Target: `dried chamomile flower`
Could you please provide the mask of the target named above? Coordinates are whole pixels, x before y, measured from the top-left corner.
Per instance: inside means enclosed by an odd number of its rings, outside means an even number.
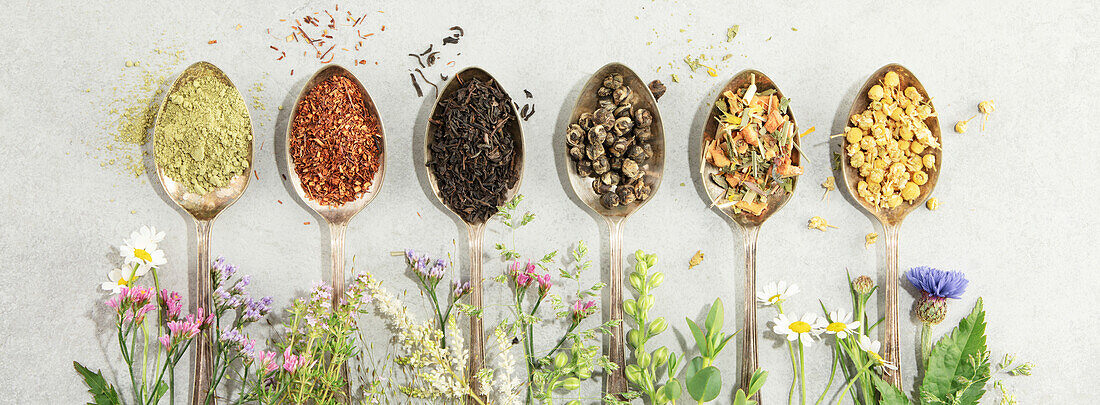
[[[965,120],[959,121],[955,125],[954,129],[956,132],[961,134],[967,132],[968,122],[977,116],[975,115]]]
[[[988,120],[991,114],[995,109],[994,100],[987,100],[979,103],[978,107],[980,112],[983,114],[982,127],[981,129],[984,133],[985,124]]]
[[[938,208],[939,204],[938,198],[932,197],[926,203],[927,210],[934,211]]]
[[[704,257],[704,253],[700,250],[699,249],[692,257],[689,262],[689,270],[694,267],[698,265],[703,261]]]
[[[891,71],[892,72],[888,72],[884,75],[883,82],[886,86],[891,87],[896,87],[900,85],[900,79],[899,75],[895,72]]]
[[[827,228],[838,228],[835,226],[831,225],[826,222],[826,220],[819,216],[813,216],[809,221],[808,225],[808,229],[816,229],[822,231],[827,231]]]
[[[876,243],[879,235],[877,233],[871,232],[872,233],[868,233],[865,237],[865,248],[868,248]]]
[[[824,182],[820,185],[825,189],[825,192],[822,199],[827,198],[829,192],[836,189],[835,176],[828,176]]]

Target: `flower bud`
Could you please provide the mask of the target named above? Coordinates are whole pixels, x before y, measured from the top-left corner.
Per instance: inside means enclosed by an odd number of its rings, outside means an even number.
[[[661,272],[656,272],[650,276],[649,281],[649,288],[656,288],[660,286],[663,282],[664,278],[664,274]]]
[[[653,360],[656,366],[660,367],[666,364],[668,360],[669,352],[666,347],[663,346],[653,351]]]
[[[562,387],[570,391],[578,389],[580,385],[580,380],[575,377],[571,377],[566,379],[562,381]]]
[[[933,325],[941,323],[945,318],[947,310],[946,307],[946,298],[932,296],[927,293],[922,292],[922,296],[918,301],[914,311],[915,316],[923,322]]]
[[[648,328],[648,333],[650,336],[654,336],[666,330],[667,326],[667,322],[663,317],[659,317],[650,324]]]
[[[864,296],[871,293],[871,292],[874,287],[874,283],[872,279],[866,275],[862,275],[857,278],[852,282],[853,288],[859,296]]]
[[[638,365],[634,364],[628,364],[624,369],[624,373],[628,380],[635,384],[641,385],[641,378],[642,376],[641,369]]]
[[[629,344],[633,347],[640,347],[642,342],[641,338],[642,338],[640,330],[630,330],[627,334],[627,340]]]
[[[553,367],[556,369],[560,369],[564,368],[567,364],[569,360],[568,356],[565,352],[560,352],[553,358]]]

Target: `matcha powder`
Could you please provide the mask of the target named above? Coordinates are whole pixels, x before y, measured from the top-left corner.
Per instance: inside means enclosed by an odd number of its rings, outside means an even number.
[[[155,132],[154,158],[158,166],[162,168],[167,176],[184,186],[190,191],[201,195],[227,185],[234,176],[247,174],[252,137],[250,121],[244,101],[237,91],[219,79],[213,71],[204,69],[169,95]]]

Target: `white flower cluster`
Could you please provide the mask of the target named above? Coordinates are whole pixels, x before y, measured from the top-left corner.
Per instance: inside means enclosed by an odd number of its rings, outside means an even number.
[[[381,286],[381,282],[375,279],[367,272],[359,277],[363,283],[364,291],[372,297],[372,301],[388,325],[395,333],[394,341],[402,348],[403,355],[398,361],[414,376],[403,389],[411,395],[422,398],[437,398],[441,397],[457,399],[472,393],[465,380],[465,365],[468,360],[461,338],[456,338],[450,350],[441,348],[442,333],[432,325],[418,323],[401,302]],[[461,336],[460,332],[452,335]]]
[[[502,405],[520,405],[523,401],[519,393],[519,387],[525,382],[512,376],[512,372],[515,368],[516,362],[510,351],[514,346],[510,338],[506,333],[503,327],[497,327],[494,331],[494,348],[497,352],[496,359],[496,369],[494,373],[493,380],[492,390],[495,394],[497,401]]]

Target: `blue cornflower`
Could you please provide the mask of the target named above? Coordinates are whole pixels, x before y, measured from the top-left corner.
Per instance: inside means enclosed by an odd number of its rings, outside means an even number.
[[[914,315],[926,325],[936,325],[943,321],[946,315],[946,298],[959,299],[965,291],[968,281],[963,273],[956,271],[945,271],[925,266],[920,266],[909,270],[906,275],[911,284],[922,291],[922,294],[913,310]]]
[[[921,266],[910,269],[906,274],[906,276],[912,285],[932,297],[959,299],[965,291],[968,281],[963,273],[958,271],[945,271],[925,266]]]

